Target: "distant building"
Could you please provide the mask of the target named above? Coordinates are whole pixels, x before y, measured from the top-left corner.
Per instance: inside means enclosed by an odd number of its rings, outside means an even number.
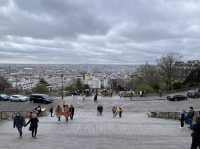
[[[91,79],[93,80],[88,80],[87,83],[88,84],[90,88],[95,89],[100,89],[101,87],[101,80],[97,79]]]
[[[200,67],[200,61],[198,60],[191,60],[186,62],[182,61],[179,61],[175,62],[176,76],[177,80],[181,81],[185,81],[184,80],[190,73],[190,72],[198,67]]]
[[[105,76],[105,74],[101,74],[100,73],[93,75],[89,74],[85,74],[83,78],[84,78],[84,84],[90,85],[88,86],[93,89],[107,88],[111,88],[111,82],[109,78],[110,77]]]
[[[8,80],[12,87],[20,90],[30,90],[36,86],[36,84],[40,81],[37,79],[31,79],[33,80],[24,78],[21,79],[15,78],[12,78],[8,79]]]
[[[191,60],[186,62],[188,63],[186,64],[193,66],[194,66],[197,65],[195,66],[200,65],[200,61],[198,60]]]

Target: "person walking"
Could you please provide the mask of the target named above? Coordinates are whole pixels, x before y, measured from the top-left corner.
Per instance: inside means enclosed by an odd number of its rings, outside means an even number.
[[[102,105],[98,105],[97,108],[97,113],[98,111],[97,115],[102,116],[103,110],[103,106]]]
[[[53,107],[51,107],[49,111],[51,116],[52,118],[53,116]]]
[[[14,116],[13,127],[14,129],[16,127],[18,131],[20,137],[22,137],[23,134],[22,129],[25,125],[25,120],[23,116],[22,117],[20,113],[17,113],[15,117]]]
[[[185,122],[186,112],[187,111],[183,110],[180,115],[180,118],[181,128],[184,127]]]
[[[55,112],[56,112],[56,115],[58,119],[59,122],[61,117],[62,111],[62,109],[60,105],[57,105]]]
[[[30,125],[29,129],[32,133],[32,137],[35,138],[36,138],[37,133],[38,125],[39,120],[36,113],[32,113],[32,115],[30,119],[27,123],[26,126],[30,123]]]
[[[75,109],[73,105],[70,105],[69,109],[70,115],[70,119],[73,120],[74,114]]]
[[[115,106],[112,107],[113,118],[116,117],[117,113],[117,107]]]
[[[198,148],[199,149],[200,147],[200,119],[198,116],[196,123],[197,124],[194,124],[191,128],[193,132],[192,131],[191,137],[192,135],[192,140],[191,149],[197,149]]]
[[[69,107],[67,104],[64,104],[63,106],[65,118],[66,120],[67,123],[68,121],[68,117],[70,116]]]
[[[193,119],[194,115],[194,111],[193,107],[190,107],[189,112],[188,112],[186,120],[189,125],[190,128],[192,128]]]
[[[97,102],[97,95],[98,97],[97,92],[94,97],[94,102]]]
[[[120,119],[122,117],[122,113],[123,111],[122,107],[118,107],[118,111]]]
[[[39,116],[41,114],[42,110],[41,106],[40,105],[38,106],[33,110],[36,112],[37,116]]]
[[[82,97],[82,101],[84,102],[86,98],[86,97],[85,93]]]
[[[100,114],[100,105],[98,105],[97,108],[97,116],[101,115]]]

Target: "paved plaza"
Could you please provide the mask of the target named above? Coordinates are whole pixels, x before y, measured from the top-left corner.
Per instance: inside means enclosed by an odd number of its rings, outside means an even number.
[[[33,140],[27,126],[24,130],[24,136],[22,139],[18,138],[17,130],[13,128],[12,121],[0,121],[0,149],[68,149],[188,149],[190,145],[191,139],[190,134],[191,132],[186,128],[180,129],[178,121],[158,119],[148,118],[145,113],[125,112],[122,119],[116,118],[112,118],[111,112],[105,112],[102,117],[96,115],[96,111],[83,111],[78,109],[78,112],[76,112],[74,121],[70,121],[66,124],[63,118],[61,122],[57,122],[56,117],[40,117],[38,138]]]

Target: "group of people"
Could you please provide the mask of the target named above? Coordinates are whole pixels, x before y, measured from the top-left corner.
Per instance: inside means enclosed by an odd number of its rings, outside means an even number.
[[[181,127],[184,127],[185,123],[189,125],[189,127],[192,131],[191,137],[192,135],[192,140],[191,149],[195,149],[200,148],[200,112],[197,116],[195,113],[194,108],[192,107],[190,107],[188,112],[187,113],[184,109],[181,113],[180,118]],[[195,117],[196,116],[196,119]]]
[[[22,137],[23,133],[22,129],[30,124],[29,129],[32,133],[32,137],[35,138],[36,138],[37,133],[38,125],[39,120],[37,116],[38,114],[35,112],[30,112],[29,118],[28,122],[26,122],[24,117],[19,113],[16,114],[14,118],[13,125],[14,129],[16,127],[18,131],[20,137]]]
[[[122,114],[123,110],[121,106],[113,106],[112,108],[113,118],[117,117],[118,114],[119,118],[123,117],[122,116]],[[103,112],[103,105],[99,104],[97,107],[97,116],[102,116]]]
[[[194,118],[194,111],[193,107],[190,107],[188,112],[187,113],[184,109],[181,113],[180,119],[181,127],[184,127],[185,123],[189,125],[190,128],[192,128],[192,126]]]
[[[121,106],[113,106],[112,108],[113,118],[117,117],[118,114],[120,119],[122,116],[122,114],[123,110]]]
[[[36,138],[37,135],[38,125],[39,120],[38,117],[40,114],[42,110],[41,106],[38,106],[32,110],[29,114],[29,119],[26,123],[25,118],[20,112],[19,112],[15,114],[13,122],[13,128],[17,128],[20,138],[23,136],[23,130],[22,132],[23,127],[25,127],[29,125],[29,131],[31,131],[32,137],[35,138]],[[55,110],[55,113],[58,118],[58,122],[59,120],[60,122],[62,114],[65,118],[67,122],[69,118],[72,120],[73,120],[74,114],[75,109],[73,105],[63,105],[63,107],[62,107],[59,105],[58,105]],[[49,110],[52,118],[53,116],[54,110],[52,106]]]
[[[56,110],[55,108],[55,113],[58,119],[59,122],[61,120],[61,116],[64,116],[67,123],[69,118],[72,120],[73,120],[75,109],[73,105],[70,105],[70,106],[66,104],[63,104],[63,106],[57,105]]]
[[[191,149],[200,149],[200,117],[197,117],[196,122],[194,125],[193,124],[191,128],[193,132],[192,131],[191,137],[192,135],[192,140]]]

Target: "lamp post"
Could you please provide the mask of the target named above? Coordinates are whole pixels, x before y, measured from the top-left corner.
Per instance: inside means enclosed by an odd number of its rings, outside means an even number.
[[[15,76],[15,89],[17,91],[15,91],[17,95],[18,91],[18,77],[16,73]]]
[[[64,96],[64,91],[63,78],[63,74],[61,74],[61,81],[62,85],[61,90],[61,98],[63,102]]]

